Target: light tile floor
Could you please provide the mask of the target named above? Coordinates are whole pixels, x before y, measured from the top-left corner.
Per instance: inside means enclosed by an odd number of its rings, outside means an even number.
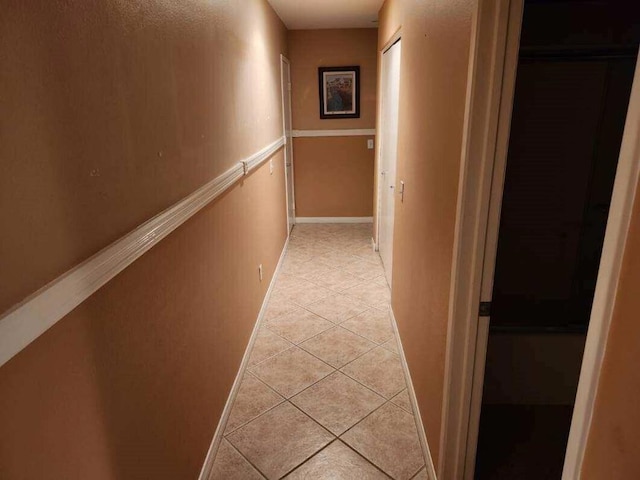
[[[371,225],[324,225],[296,225],[291,235],[288,249],[250,356],[249,364],[231,411],[213,468],[212,479],[398,479],[427,478],[414,418],[398,353],[398,346],[388,313],[390,294],[378,254],[371,249]]]

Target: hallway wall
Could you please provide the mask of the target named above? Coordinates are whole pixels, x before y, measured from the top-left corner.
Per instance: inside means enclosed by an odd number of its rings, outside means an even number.
[[[475,2],[471,0],[442,1],[438,0],[387,0],[380,11],[378,47],[380,51],[400,27],[402,38],[397,180],[405,181],[404,203],[396,202],[395,212],[392,305],[417,397],[432,457],[438,470],[447,329],[457,195],[473,11]]]
[[[293,30],[288,33],[289,58],[291,62],[292,90],[292,118],[294,130],[375,129],[377,67],[376,62],[377,28],[367,29],[309,30]],[[373,183],[374,149],[367,149],[367,141],[375,136],[335,136],[331,137],[293,138],[296,206],[296,215],[302,217],[363,217],[372,215],[373,205]],[[347,66],[360,65],[360,119],[320,119],[319,102],[318,66]]]
[[[265,0],[159,2],[139,1],[111,3],[8,2],[0,19],[0,90],[2,94],[0,205],[0,313],[6,310],[52,280],[282,135],[279,55],[286,52],[286,29]],[[66,478],[197,478],[287,235],[282,149],[273,156],[274,174],[264,165],[198,213],[4,365],[0,369],[0,478]],[[259,282],[257,264],[264,264],[265,279]]]
[[[640,298],[638,294],[640,286],[640,185],[636,195],[629,234],[624,254],[621,275],[598,388],[582,471],[582,479],[623,478],[638,478],[640,474],[640,459],[636,453],[637,447],[640,442],[640,408],[640,372],[638,368],[638,358],[640,358],[640,324],[638,320],[640,309]]]

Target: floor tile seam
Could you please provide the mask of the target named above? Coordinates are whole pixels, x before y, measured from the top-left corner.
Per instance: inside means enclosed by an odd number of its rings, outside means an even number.
[[[368,310],[375,307],[353,295],[349,293],[343,292],[341,294],[359,303],[367,306],[368,307],[367,310]]]
[[[353,376],[343,370],[346,366],[338,370],[341,373],[345,375],[362,386],[375,393],[386,401],[389,401],[395,396],[403,389],[392,394],[391,397],[388,397],[382,393],[377,391],[371,386],[367,385],[360,380],[357,379]],[[405,389],[406,387],[406,379],[405,381]]]
[[[386,477],[392,480],[393,480],[393,477],[389,474],[383,470],[377,465],[373,463],[370,459],[366,457],[361,453],[359,452],[349,444],[343,440],[339,437],[335,441],[339,441],[344,445],[351,450],[360,457],[364,459],[367,463],[371,465],[377,470],[383,474]]]
[[[354,273],[346,268],[345,269],[346,272],[351,274],[362,280],[363,283],[367,282],[372,281],[381,276],[382,275],[376,275],[372,277],[366,276],[368,277],[364,277],[355,273]],[[354,288],[359,285],[362,285],[360,284],[356,285],[353,286],[348,288]]]
[[[301,308],[303,308],[307,305],[309,305],[316,302],[327,298],[331,296],[330,294],[319,298],[317,298],[310,302],[304,304],[298,303],[297,304],[295,300],[291,301]]]
[[[268,328],[268,325],[282,318],[295,312],[295,310],[291,310],[290,312],[286,312],[281,315],[279,315],[264,323],[264,327]],[[305,307],[296,305],[301,310],[306,310],[306,312],[310,313],[315,316],[332,323],[331,320],[328,320],[321,315],[319,315]],[[318,300],[319,301],[323,299]]]
[[[394,395],[389,401],[414,417],[415,417],[415,414],[413,412],[408,410],[399,404],[393,401],[394,397],[395,398],[407,389],[406,387],[405,389],[401,390],[398,394]]]
[[[347,329],[343,329],[358,336],[374,344],[374,346],[370,347],[363,353],[359,354],[351,360],[339,367],[331,367],[339,371],[340,370],[359,358],[363,356],[379,346],[364,337],[356,334]],[[325,363],[328,363],[318,357],[313,353],[305,349],[300,345],[298,346],[311,355],[321,360]],[[338,324],[334,327],[340,327]],[[327,332],[328,330],[324,331]]]
[[[256,421],[262,417],[276,408],[281,406],[286,403],[291,403],[288,398],[283,398],[281,394],[277,394],[282,397],[282,401],[275,405],[269,408],[255,417],[239,426],[232,431],[227,433],[224,433],[223,436],[225,439],[245,427]]]
[[[256,416],[236,427],[232,430],[228,432],[224,432],[222,437],[226,438],[252,423],[257,420],[264,415],[276,408],[282,405],[288,401],[286,398],[282,398],[277,404],[270,407]]]
[[[364,256],[357,254],[352,254],[352,256],[359,260],[365,261],[366,262],[370,264],[375,266],[379,266],[379,263],[375,262],[377,261],[372,261]]]
[[[279,393],[279,395],[283,396],[287,401],[294,397],[300,394],[311,387],[315,385],[334,373],[339,370],[332,366],[328,364],[324,361],[316,356],[297,346],[296,347],[301,349],[303,352],[308,354],[318,360],[333,370],[311,384],[303,388],[303,389],[288,397],[284,396],[283,394]]]
[[[250,465],[256,470],[261,477],[267,480],[268,480],[268,477],[255,465],[229,440],[225,437],[222,441],[226,440],[229,445]]]
[[[412,414],[410,414],[400,407],[396,405],[389,399],[373,411],[368,414],[342,434],[338,438],[346,444],[348,443],[341,438],[348,432],[364,421],[368,417],[374,414],[378,410],[382,408],[386,405],[391,405],[412,416],[413,424],[416,430],[416,436],[418,435],[417,431],[417,427],[415,424],[415,416]],[[426,460],[424,457],[424,452],[422,451],[422,447],[420,447],[420,455],[422,459],[423,463],[414,474],[409,477],[412,478],[420,472],[420,470],[426,466]],[[373,461],[371,460],[362,453],[359,454],[373,463]],[[386,474],[388,475],[393,478],[391,474]]]
[[[390,404],[406,413],[405,411],[396,405],[389,399],[385,399],[385,401],[379,406],[366,415],[355,424],[347,429],[347,430],[338,436],[341,440],[347,433],[355,428],[369,417],[382,408],[386,405]],[[347,442],[343,440],[344,444]]]
[[[316,336],[329,330],[337,325],[327,319],[307,310],[310,313],[327,322],[331,323],[331,326],[309,337],[302,340],[297,343],[283,336],[277,332],[273,330],[267,325],[264,326],[271,332],[277,335],[295,346],[299,346],[302,343]]]
[[[329,366],[335,370],[338,371],[345,367],[354,361],[380,346],[374,342],[358,334],[338,325],[333,325],[335,326],[326,330],[315,335],[295,346],[301,349],[305,352]],[[324,360],[313,353],[303,348],[301,344],[318,336],[326,332],[335,327],[340,327],[364,339],[369,341],[375,344],[365,352],[359,355],[345,364],[341,367],[337,368],[329,364]]]
[[[336,326],[340,326],[341,325],[347,321],[352,319],[357,316],[363,313],[369,309],[368,305],[367,308],[364,310],[358,313],[352,315],[342,320],[337,323],[334,322]],[[332,320],[327,319],[327,320],[332,321]]]
[[[338,437],[343,443],[351,448],[357,453],[374,465],[388,476],[394,478],[391,474],[383,470],[374,463],[372,459],[365,455],[364,452],[359,452],[356,448],[351,445],[345,440],[343,438],[347,433],[355,428],[363,422],[369,417],[389,403],[391,403],[390,400],[386,400],[383,404],[378,407],[364,417],[358,422],[352,426],[344,432]],[[421,453],[422,456],[422,450]]]
[[[314,381],[313,383],[306,387],[301,391],[294,394],[288,397],[281,393],[276,391],[278,394],[288,400],[299,393],[314,385],[320,381],[333,373],[333,372],[339,370],[334,367],[326,363],[326,362],[296,345],[291,348],[298,348],[304,353],[308,354],[325,365],[332,369],[332,371],[318,380]],[[256,373],[251,373],[264,383],[266,383],[266,381],[259,378]],[[270,386],[273,390],[275,388]],[[284,352],[279,353],[285,353]],[[286,349],[289,350],[291,349]],[[272,357],[273,358],[276,356]]]
[[[348,430],[352,427],[359,423],[362,419],[357,420],[354,424],[347,428],[343,431],[341,433],[337,434],[332,431],[327,427],[323,425],[320,421],[315,419],[310,413],[305,412],[301,406],[299,406],[293,402],[293,399],[303,394],[302,391],[289,399],[290,403],[291,403],[306,414],[308,416],[321,425],[327,430],[331,432],[337,439]],[[385,403],[387,403],[387,399],[383,397],[375,392],[373,392],[376,396],[381,398],[383,401],[380,405],[374,408],[375,411],[380,406]],[[370,414],[365,414],[366,417]],[[347,376],[348,380],[351,378]],[[319,402],[313,402],[316,404]],[[327,376],[325,379],[329,377]]]
[[[413,477],[411,477],[411,480],[415,480],[420,473],[421,473],[424,469],[426,474],[426,469],[423,465]]]
[[[304,351],[308,353],[315,358],[330,366],[333,370],[333,371],[306,387],[304,389],[288,398],[286,399],[289,400],[301,394],[318,383],[319,383],[327,378],[337,372],[343,374],[348,378],[352,380],[386,400],[387,400],[385,396],[377,392],[370,387],[363,384],[359,381],[344,372],[340,370],[345,367],[336,368],[328,364],[324,361],[315,355],[310,352]],[[361,355],[357,358],[359,358],[363,355]]]
[[[278,335],[281,338],[286,341],[290,344],[290,346],[256,363],[248,365],[246,371],[249,371],[255,367],[256,367],[271,359],[272,359],[278,355],[297,346],[291,342],[283,338]],[[272,332],[269,328],[269,331],[277,335],[277,334],[278,333]]]
[[[426,466],[426,459],[425,461],[424,456],[421,451],[421,455],[423,459],[423,465],[420,466],[416,472],[409,477],[412,480],[416,477],[419,472]]]
[[[346,364],[339,369],[341,369],[346,367],[360,358],[370,352],[377,348],[381,348],[386,351],[388,352],[390,351],[386,349],[379,344],[375,344],[375,342],[374,342],[370,340],[369,341],[373,343],[376,345],[375,346],[371,347],[368,351],[350,361]],[[399,357],[399,355],[394,352],[390,352],[391,353]],[[367,338],[357,334],[355,334],[362,337],[360,338],[366,338],[364,339],[369,340]],[[350,331],[351,330],[346,329],[346,330]],[[403,377],[404,379],[404,374]]]
[[[365,306],[365,310],[355,314],[339,322],[342,323],[356,316],[361,314],[370,309],[376,307],[372,307],[365,303],[356,299],[352,296],[349,295],[342,292],[332,292],[335,294],[332,296],[340,295]],[[307,306],[301,307],[311,312],[320,316],[333,323],[335,323],[334,321],[320,315],[308,309],[309,306],[314,304],[329,297],[325,297],[316,301],[306,305]]]
[[[303,309],[308,310],[296,304],[287,302],[287,304],[295,307],[290,310],[286,311],[267,321],[264,321],[262,325],[266,327],[268,324],[282,317],[292,314],[297,309]],[[310,312],[313,313],[315,312]]]
[[[327,444],[307,457],[300,463],[278,478],[282,478],[284,477],[303,464],[322,450],[327,446],[337,440],[338,436],[334,434],[312,417],[302,410],[289,399],[287,399],[268,410],[270,411],[277,407],[287,403],[293,407],[333,437]],[[225,437],[228,443],[234,447],[242,457],[246,459],[253,467],[257,469],[259,473],[268,479],[269,477],[246,457],[230,440]],[[269,411],[265,411],[257,417],[243,425],[243,427],[252,423],[267,413]],[[239,428],[233,431],[236,432],[242,427]]]
[[[314,314],[319,316],[325,320],[326,320],[334,324],[334,325],[338,325],[338,324],[334,322],[334,321],[323,316],[313,311],[308,308],[308,307],[313,304],[309,304],[303,307],[302,308]],[[317,302],[312,302],[315,303]],[[318,301],[320,301],[319,299]]]
[[[315,454],[302,464],[299,465],[285,475],[283,478],[290,474],[297,469],[313,458],[321,453],[335,443],[338,442],[340,443],[353,452],[360,458],[362,458],[367,464],[371,466],[375,469],[380,472],[387,478],[392,480],[394,479],[390,476],[379,467],[371,462],[371,461],[348,444],[340,439],[341,438],[337,437],[317,452]]]
[[[342,370],[352,362],[348,362],[350,363],[336,370],[338,371],[354,381],[362,386],[375,393],[386,401],[390,401],[391,400],[381,393],[377,391],[372,387],[365,384],[348,373]],[[405,385],[405,389],[407,388],[406,381],[403,376],[404,381]],[[393,394],[391,398],[392,398],[400,392],[396,392],[398,393]],[[365,355],[370,352],[366,352],[366,353],[357,358],[359,358]],[[354,361],[356,360],[358,359],[354,359]]]
[[[338,437],[317,421],[312,417],[302,410],[292,402],[288,401],[289,404],[291,405],[325,431],[329,433],[333,438],[323,446],[319,449],[314,452],[292,468],[279,477],[277,478],[282,479],[294,471],[323,450],[338,439]]]
[[[358,283],[355,284],[348,287],[334,287],[334,288],[326,286],[326,284],[322,284],[317,282],[318,281],[308,280],[311,282],[320,287],[330,290],[335,293],[342,294],[342,292],[346,289],[355,287],[361,285],[367,281],[360,278],[358,278]]]
[[[377,346],[381,346],[374,341],[356,332],[354,332],[347,328],[341,325],[347,321],[348,320],[344,320],[346,321],[338,324],[334,323],[332,328],[330,328],[302,342],[303,343],[316,337],[322,334],[327,332],[332,329],[339,328],[347,332],[357,336],[369,342],[374,344],[374,347],[370,347],[374,349],[376,345]],[[331,320],[326,320],[329,321]]]
[[[322,331],[317,333],[310,337],[302,341],[298,344],[295,345],[313,355],[311,352],[309,352],[301,346],[302,344],[315,338],[329,331],[338,327],[340,325],[333,324],[332,322],[332,326]],[[331,321],[323,318],[325,321],[329,321],[330,322]]]
[[[373,343],[380,347],[390,339],[390,338],[385,339],[382,343],[378,343],[375,341],[357,332],[351,330],[343,325],[343,324],[347,322],[348,320],[345,320],[345,321],[338,325],[348,331],[368,340]],[[399,355],[398,354],[394,352],[390,352],[397,355]],[[354,318],[353,316],[349,321],[350,320]]]
[[[287,401],[285,397],[276,391],[262,380],[255,375],[251,374],[251,376],[267,387],[276,394],[280,397],[280,401],[276,404],[270,407],[256,416],[236,427],[232,430],[228,432],[226,430],[223,430],[223,437],[225,438],[235,432],[257,419],[266,413],[281,405]],[[237,402],[234,400],[231,411]],[[228,418],[225,427],[228,425]]]

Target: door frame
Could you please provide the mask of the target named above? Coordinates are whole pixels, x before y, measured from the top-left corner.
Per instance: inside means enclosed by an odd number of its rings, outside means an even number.
[[[489,322],[487,317],[479,318],[479,303],[491,299],[501,204],[516,76],[524,0],[479,0],[474,13],[458,196],[448,327],[441,437],[438,478],[473,478],[484,374],[484,365]],[[616,294],[630,219],[640,174],[640,57],[636,67],[621,147],[594,299],[570,430],[562,479],[567,480],[576,479],[580,476]]]
[[[283,95],[281,103],[282,114],[283,136],[285,144],[284,147],[284,164],[285,186],[285,200],[287,224],[287,236],[291,233],[292,226],[296,224],[295,205],[295,196],[293,140],[292,134],[287,135],[286,124],[286,118],[289,117],[291,125],[291,133],[293,130],[292,126],[291,85],[291,63],[289,59],[280,53],[281,79],[281,92],[285,84],[284,73],[284,64],[288,65],[289,71],[289,80],[287,83],[287,92],[289,99],[289,108],[285,110],[285,99]],[[287,146],[290,142],[290,146],[291,158],[289,159],[291,164],[291,192],[289,192],[289,188],[287,180]],[[290,196],[293,207],[293,217],[289,217],[289,200]]]
[[[383,101],[382,94],[382,65],[384,53],[402,38],[402,30],[400,27],[390,38],[378,52],[378,90],[380,93],[380,98],[377,110],[377,123],[378,127],[376,132],[375,179],[375,202],[376,210],[375,221],[374,250],[379,252],[380,238],[380,225],[381,205],[382,197],[381,193],[382,185],[380,181],[382,156],[382,130],[383,126],[382,113],[382,105]]]

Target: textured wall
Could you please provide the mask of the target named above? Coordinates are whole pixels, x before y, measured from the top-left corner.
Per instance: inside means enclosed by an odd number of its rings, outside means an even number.
[[[368,217],[372,216],[373,200],[373,183],[374,167],[373,150],[367,150],[366,141],[375,137],[354,136],[356,137],[334,137],[294,138],[296,211],[297,215],[303,217]]]
[[[1,162],[0,193],[0,312],[6,309],[84,259],[198,188],[238,161],[282,136],[279,54],[286,53],[286,30],[265,0],[221,2],[139,0],[134,2],[4,2],[0,19]],[[102,479],[197,478],[286,237],[283,152],[275,154],[273,175],[265,164],[179,228],[0,368],[0,478]],[[265,265],[265,281],[258,281],[258,263]]]

